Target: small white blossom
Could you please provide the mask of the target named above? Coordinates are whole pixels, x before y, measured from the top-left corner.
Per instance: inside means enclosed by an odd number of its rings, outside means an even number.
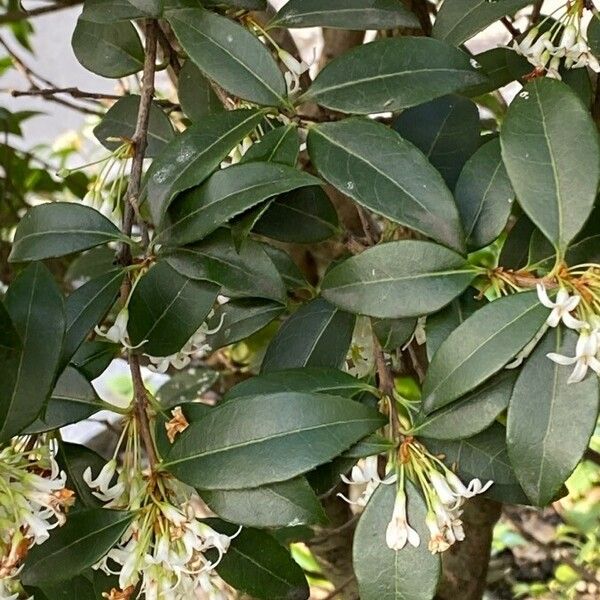
[[[542,305],[550,309],[551,312],[546,322],[551,327],[556,327],[561,321],[568,327],[572,329],[579,329],[583,327],[585,323],[573,317],[570,313],[579,305],[581,298],[579,295],[570,296],[568,291],[564,288],[560,288],[557,294],[555,303],[549,298],[544,285],[536,284],[538,297]]]
[[[596,356],[598,352],[599,344],[597,331],[591,331],[585,329],[581,331],[576,347],[575,357],[570,357],[555,353],[548,353],[547,357],[557,364],[566,366],[575,365],[574,370],[568,380],[569,384],[581,382],[586,376],[588,369],[592,369],[596,374],[600,376],[600,361]]]
[[[300,90],[300,77],[310,69],[310,64],[303,61],[299,61],[288,52],[280,48],[278,52],[279,57],[288,69],[284,76],[286,83],[289,97],[296,95]]]
[[[356,501],[352,501],[342,494],[338,492],[338,496],[348,503],[359,506],[364,507],[380,483],[386,485],[396,482],[398,476],[394,473],[383,479],[379,478],[378,469],[378,459],[377,455],[373,455],[361,460],[352,469],[350,479],[343,474],[340,476],[343,482],[350,485],[364,485],[366,486]]]
[[[396,551],[401,550],[408,543],[414,547],[418,547],[420,543],[420,537],[417,531],[410,526],[407,520],[406,501],[406,495],[403,488],[400,488],[397,494],[395,502],[391,521],[389,523],[386,530],[386,543],[389,548]]]

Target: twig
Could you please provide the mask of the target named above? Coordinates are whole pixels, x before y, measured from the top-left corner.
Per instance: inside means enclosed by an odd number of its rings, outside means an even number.
[[[584,459],[594,463],[600,466],[600,453],[590,448],[588,448],[585,452],[583,457]]]
[[[507,17],[502,17],[501,22],[507,30],[512,36],[514,38],[515,38],[521,35],[521,32],[517,29],[516,29],[512,23]]]
[[[75,98],[99,100],[117,100],[122,97],[119,95],[84,91],[74,87],[57,88],[57,87],[40,88],[36,88],[28,90],[10,90],[10,92],[13,97],[29,96],[40,96],[44,97],[57,95],[60,94],[65,94]]]
[[[38,16],[63,10],[81,4],[83,0],[66,0],[58,4],[40,7],[28,11],[18,10],[9,11],[1,15],[0,16],[0,25],[10,23],[12,23]]]

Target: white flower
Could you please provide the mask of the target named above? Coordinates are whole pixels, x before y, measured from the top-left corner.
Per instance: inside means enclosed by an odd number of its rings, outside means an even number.
[[[581,68],[587,66],[589,66],[593,71],[598,72],[600,71],[600,65],[597,59],[590,51],[586,39],[579,35],[576,42],[570,47],[566,49],[565,56],[565,66],[568,68]]]
[[[425,521],[430,533],[430,540],[427,546],[432,554],[439,553],[446,551],[450,546],[441,529],[437,518],[435,514],[428,512]]]
[[[581,382],[585,377],[589,367],[600,377],[600,362],[596,357],[598,350],[598,335],[596,331],[591,332],[585,328],[580,334],[576,347],[575,357],[569,357],[556,353],[548,353],[547,357],[554,362],[558,364],[567,366],[575,364],[575,368],[568,380],[569,384]]]
[[[447,506],[452,506],[456,504],[457,496],[450,487],[446,478],[436,471],[430,471],[429,476],[430,480],[440,501]]]
[[[534,27],[520,43],[513,42],[513,49],[518,53],[524,56],[535,67],[540,69],[545,67],[551,57],[551,50],[554,51],[551,41],[551,34],[549,31],[542,34],[536,39],[539,30]]]
[[[106,493],[113,478],[116,472],[117,464],[116,458],[112,460],[108,461],[101,470],[97,478],[93,479],[92,474],[91,467],[88,466],[83,473],[83,481],[91,488],[98,488],[101,492]]]
[[[578,305],[581,299],[579,295],[570,296],[568,291],[564,288],[560,288],[557,294],[555,303],[550,299],[543,284],[536,284],[538,297],[542,305],[552,310],[546,322],[550,327],[556,327],[561,321],[568,327],[572,329],[579,329],[585,325],[585,323],[576,319],[570,314]]]
[[[115,344],[119,344],[127,348],[133,348],[130,344],[127,329],[129,315],[127,307],[123,307],[117,315],[114,324],[105,331],[104,331],[99,327],[95,327],[95,332],[99,335],[104,337]],[[146,342],[144,341],[136,347],[138,347]]]
[[[554,56],[551,60],[546,72],[547,77],[558,80],[563,80],[559,72],[560,63],[560,59],[558,56]]]
[[[303,61],[299,61],[286,51],[280,48],[278,52],[279,57],[288,69],[284,76],[287,86],[288,96],[293,96],[300,91],[300,76],[309,70],[310,64]]]
[[[482,484],[481,479],[475,478],[470,481],[467,487],[465,487],[462,481],[451,471],[447,471],[446,478],[457,497],[461,497],[467,499],[486,492],[493,484],[493,480],[489,480],[486,484]]]
[[[356,501],[352,501],[344,495],[340,493],[336,494],[349,504],[365,507],[374,492],[380,483],[386,485],[396,482],[397,476],[395,473],[388,476],[382,480],[379,476],[377,467],[378,463],[378,458],[376,454],[359,461],[352,469],[350,479],[343,475],[340,476],[343,482],[350,485],[365,485],[365,488]]]
[[[166,373],[171,366],[177,370],[181,370],[190,364],[191,360],[191,356],[182,351],[166,357],[159,357],[147,356],[152,364],[148,365],[149,370],[158,373]]]
[[[520,43],[515,41],[513,43],[513,49],[519,54],[526,56],[530,51],[534,41],[539,34],[539,30],[537,27],[533,27],[528,33],[525,37]]]
[[[420,543],[420,535],[408,523],[407,519],[406,504],[406,497],[404,489],[400,488],[397,494],[391,521],[389,523],[386,530],[386,543],[389,548],[396,551],[402,550],[407,542],[414,547],[418,547]]]

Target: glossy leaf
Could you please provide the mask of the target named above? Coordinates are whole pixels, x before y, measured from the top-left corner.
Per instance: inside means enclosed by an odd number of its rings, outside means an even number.
[[[104,24],[85,20],[80,18],[73,33],[72,42],[73,52],[80,63],[88,70],[98,75],[109,78],[120,78],[138,72],[143,68],[144,52],[138,33],[132,23],[124,21]]]
[[[324,367],[341,368],[351,342],[355,321],[354,315],[341,311],[321,297],[301,307],[298,311],[288,318],[268,347],[262,366],[263,372],[295,367]]]
[[[112,23],[114,22],[141,18],[147,16],[146,14],[127,0],[85,0],[83,11],[81,19],[98,23]]]
[[[118,298],[119,290],[125,274],[123,270],[115,269],[87,282],[70,294],[65,302],[66,322],[66,329],[62,352],[62,364],[66,364],[84,341],[90,332],[99,324]]]
[[[248,239],[238,254],[229,231],[221,229],[202,242],[165,253],[165,260],[177,271],[184,276],[193,279],[210,281],[222,286],[224,295],[235,298],[246,297],[265,298],[283,303],[286,296],[285,286],[275,266],[260,244]]]
[[[287,252],[269,244],[262,244],[262,248],[272,261],[280,275],[286,287],[290,290],[309,289],[311,285],[307,282],[306,278],[298,266]]]
[[[527,265],[530,240],[536,228],[530,219],[523,213],[513,225],[509,231],[503,246],[498,260],[498,264],[503,267],[517,270]]]
[[[135,95],[121,97],[106,113],[99,124],[94,129],[94,136],[109,150],[114,151],[126,141],[133,139],[136,127],[140,101],[140,97]],[[157,103],[151,103],[150,108],[150,113],[148,131],[146,157],[155,158],[175,136],[175,132],[169,118]]]
[[[177,194],[200,184],[217,168],[230,151],[260,123],[264,115],[261,111],[251,110],[236,110],[210,116],[203,119],[176,137],[161,153],[152,164],[146,178],[145,190],[151,215],[156,226],[160,223],[169,205]]]
[[[22,347],[17,361],[12,355],[9,367],[16,368],[15,374],[8,373],[9,382],[14,384],[6,389],[2,388],[3,396],[0,400],[0,441],[6,442],[34,420],[40,412],[51,391],[58,366],[65,327],[65,319],[63,298],[50,272],[40,262],[29,266],[14,280],[5,296],[4,305],[13,325],[21,340]],[[13,332],[9,330],[9,347],[17,349]]]
[[[502,232],[506,226],[515,198],[515,194],[502,161],[499,139],[494,139],[483,145],[468,161],[460,174],[455,191],[455,197],[464,228],[468,247],[475,249],[482,248],[492,243]]]
[[[339,307],[354,313],[383,318],[400,318],[418,316],[439,310],[462,292],[474,278],[474,272],[466,263],[464,258],[452,250],[429,242],[406,240],[378,245],[346,260],[330,270],[322,282],[322,293],[325,298]]]
[[[399,2],[395,0],[334,0],[324,3],[320,0],[290,0],[281,9],[270,23],[270,27],[288,27],[292,28],[313,27],[322,27],[354,30],[358,28],[367,30],[372,29],[419,28],[419,23],[415,15]]]
[[[311,186],[291,191],[278,197],[267,209],[253,228],[254,232],[269,238],[288,243],[318,243],[331,237],[338,232],[338,218],[336,210],[321,186]]]
[[[314,492],[302,476],[291,480],[250,489],[232,490],[199,490],[201,497],[211,510],[220,517],[230,522],[249,527],[265,528],[323,524],[326,520],[323,510]]]
[[[246,164],[235,165],[217,172],[201,187],[187,192],[173,202],[157,235],[157,240],[170,245],[182,245],[200,240],[237,215],[273,196],[299,188],[319,184],[319,180],[308,174],[292,167],[274,163],[251,162]]]
[[[7,404],[14,391],[17,380],[19,376],[20,365],[23,351],[21,339],[12,322],[10,316],[3,303],[0,301],[0,371],[3,375],[0,379],[0,409],[4,413],[4,408]],[[5,414],[2,418],[6,418]]]
[[[600,178],[600,152],[597,132],[590,115],[574,92],[562,82],[545,78],[541,78],[527,84],[522,92],[511,104],[501,130],[502,156],[509,176],[521,205],[529,217],[563,255],[569,243],[582,228],[593,207]],[[577,177],[576,173],[586,173],[585,177]]]
[[[499,2],[491,2],[487,0],[444,0],[433,27],[433,36],[458,46],[502,17],[512,14],[531,3],[529,0],[503,0]]]
[[[392,515],[396,494],[396,485],[380,485],[375,491],[358,523],[354,537],[353,552],[354,569],[358,580],[361,600],[431,600],[434,596],[441,570],[439,555],[430,553],[426,545],[430,535],[425,523],[427,509],[424,500],[410,482],[406,485],[408,522],[418,533],[421,541],[418,547],[408,545],[399,551],[391,550],[386,543],[386,530]]]
[[[191,60],[187,60],[184,64],[179,75],[178,88],[179,100],[183,111],[188,118],[194,122],[199,122],[205,118],[216,113],[223,112],[225,109],[221,101],[214,91],[209,80],[204,76],[200,70]]]
[[[151,356],[168,356],[177,352],[183,347],[202,324],[213,306],[219,291],[219,286],[211,282],[191,279],[181,275],[165,261],[158,261],[136,286],[129,303],[129,315],[128,330],[132,344],[136,346],[143,343],[144,352]]]
[[[282,74],[267,48],[255,36],[242,26],[229,19],[207,10],[193,8],[168,11],[167,18],[180,43],[190,58],[206,76],[215,81],[227,91],[243,99],[267,106],[279,106],[285,103],[286,85]]]
[[[480,134],[479,113],[476,105],[469,99],[456,95],[447,95],[403,111],[392,125],[401,137],[417,146],[425,155],[431,163],[442,175],[449,188],[454,189],[460,173],[465,163],[478,147]]]
[[[568,381],[572,368],[556,364],[546,356],[550,352],[573,356],[577,339],[576,333],[569,330],[554,329],[549,331],[536,348],[521,371],[511,396],[507,422],[507,435],[508,453],[518,479],[533,504],[544,506],[550,503],[580,461],[594,431],[596,423],[600,390],[596,374],[592,373],[579,383],[569,385]]]
[[[9,261],[14,262],[34,261],[73,253],[113,241],[122,240],[123,236],[115,225],[95,209],[79,204],[64,202],[55,202],[36,206],[30,209],[20,222],[17,228]]]
[[[548,316],[548,310],[540,304],[535,291],[516,294],[501,298],[478,310],[449,335],[434,355],[423,385],[424,410],[428,413],[447,405],[476,387],[507,364],[530,342],[540,329]]]
[[[438,439],[459,439],[473,436],[490,426],[494,421],[507,407],[510,399],[517,373],[511,370],[504,372],[484,383],[481,387],[446,407],[432,413],[423,419],[422,424],[417,424],[415,435]]]
[[[156,396],[162,407],[166,409],[174,407],[180,404],[194,402],[198,401],[205,392],[212,387],[218,378],[218,372],[205,368],[201,368],[193,367],[185,371],[178,372],[158,389]]]
[[[71,359],[71,364],[78,370],[90,381],[100,376],[108,367],[111,362],[121,351],[121,345],[95,340],[93,341],[87,341],[82,344]]]
[[[338,122],[319,124],[310,129],[308,140],[308,149],[311,159],[321,175],[336,188],[365,207],[395,222],[407,226],[459,251],[464,251],[463,235],[458,213],[453,197],[440,175],[429,162],[420,150],[383,125],[369,120],[349,119]]]
[[[295,167],[298,158],[300,147],[300,142],[297,127],[293,124],[289,125],[275,128],[263,136],[259,142],[253,144],[244,155],[241,161],[243,163],[256,161],[273,162]]]
[[[294,393],[285,392],[233,399],[211,410],[209,415],[189,426],[176,440],[163,466],[184,482],[202,489],[242,489],[290,479],[330,460],[382,425],[384,419],[377,411],[345,398],[320,394]]]
[[[285,369],[263,374],[246,380],[236,385],[227,392],[225,400],[260,394],[283,392],[322,393],[350,398],[370,389],[368,385],[356,378],[338,369],[314,367],[301,367],[303,368]]]
[[[64,526],[55,530],[43,546],[35,546],[29,551],[26,564],[21,576],[21,581],[26,585],[52,584],[69,579],[96,563],[116,544],[131,522],[134,513],[97,508],[77,512],[71,515]]]
[[[365,114],[395,111],[413,106],[482,82],[485,78],[472,67],[466,54],[444,42],[426,37],[397,37],[372,42],[355,48],[335,59],[321,71],[303,98],[317,103],[330,109],[346,113]]]
[[[404,345],[412,336],[418,321],[414,318],[396,319],[377,319],[375,318],[370,320],[373,332],[377,337],[383,349],[390,352]]]

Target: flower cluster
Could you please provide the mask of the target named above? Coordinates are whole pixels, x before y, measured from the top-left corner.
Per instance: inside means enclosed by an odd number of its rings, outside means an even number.
[[[522,41],[513,43],[514,50],[526,58],[535,67],[534,74],[537,75],[545,73],[549,78],[562,79],[559,70],[562,60],[566,69],[588,67],[597,72],[600,72],[600,65],[595,56],[591,53],[586,39],[581,29],[581,10],[575,3],[570,5],[562,20],[556,20],[547,31],[540,33],[540,27],[535,27],[531,29]]]
[[[566,327],[578,331],[579,337],[575,351],[575,356],[566,356],[556,353],[550,353],[546,356],[558,364],[568,366],[574,365],[574,369],[569,378],[568,383],[577,383],[583,380],[590,368],[600,377],[600,317],[595,311],[599,306],[598,300],[594,297],[593,284],[585,291],[591,298],[582,301],[582,296],[576,293],[570,294],[566,287],[560,287],[554,301],[550,299],[546,290],[542,284],[537,284],[538,297],[543,305],[552,310],[546,322],[551,327],[556,327],[562,322]],[[596,276],[594,269],[590,272],[586,273],[586,277],[592,282]],[[571,314],[577,310],[577,318]]]
[[[74,501],[74,493],[66,488],[66,475],[58,468],[51,445],[43,437],[36,441],[28,437],[13,438],[11,443],[0,451],[0,599],[15,600],[20,597],[22,589],[18,581],[18,575],[29,548],[34,545],[43,543],[48,539],[50,530],[63,525],[66,520],[65,513]]]
[[[103,596],[111,600],[128,600],[139,588],[139,595],[150,600],[166,599],[181,600],[201,596],[214,600],[227,600],[224,585],[214,570],[228,549],[233,537],[218,532],[201,519],[205,516],[199,496],[177,481],[160,473],[151,473],[143,467],[138,441],[136,420],[132,418],[127,422],[113,457],[94,479],[90,467],[84,473],[84,479],[96,496],[104,502],[106,508],[128,510],[136,513],[134,520],[120,540],[94,568],[119,576],[119,587],[106,592]],[[117,458],[126,439],[120,468]],[[209,558],[208,551],[215,555]]]

